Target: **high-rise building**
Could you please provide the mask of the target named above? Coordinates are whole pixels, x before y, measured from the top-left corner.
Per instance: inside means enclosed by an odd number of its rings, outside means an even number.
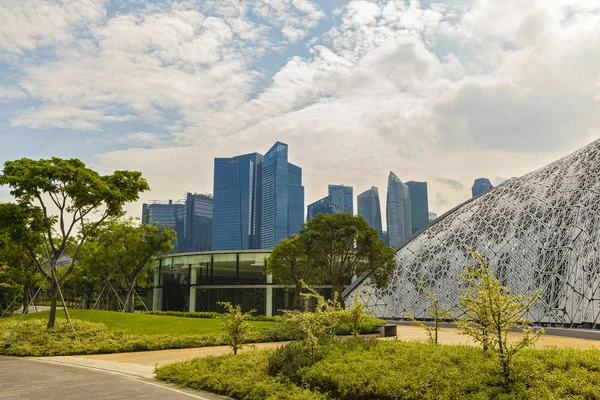
[[[342,205],[338,204],[333,201],[333,197],[330,195],[308,205],[307,210],[307,221],[315,217],[319,214],[336,214],[344,212]]]
[[[260,193],[261,165],[264,157],[257,152],[228,158],[215,158],[214,165],[213,219],[212,232],[212,250],[240,250],[260,248]]]
[[[342,206],[342,212],[347,213],[354,214],[353,203],[353,187],[341,185],[337,185],[329,184],[328,187],[329,194],[332,198],[333,202]]]
[[[185,251],[186,213],[185,201],[181,200],[175,202],[170,200],[166,201],[153,201],[143,204],[142,215],[142,223],[145,224],[151,223],[169,227],[175,231],[177,235],[177,239],[173,244],[175,253]]]
[[[411,234],[418,231],[429,223],[428,193],[427,182],[422,182],[410,181],[405,183],[409,190],[411,213],[411,226],[412,230]]]
[[[211,251],[212,231],[213,205],[213,197],[208,194],[197,194],[187,193],[186,200],[186,229],[185,240],[186,248],[182,251],[192,252]]]
[[[228,158],[216,158],[214,177],[214,203],[212,237],[212,250],[269,249],[273,247],[282,239],[299,232],[304,219],[304,188],[302,184],[302,168],[288,162],[288,145],[278,141],[263,157],[259,152]]]
[[[434,221],[438,217],[437,213],[433,212],[429,212],[428,215],[429,219],[429,223],[430,222]]]
[[[358,215],[363,217],[370,226],[378,231],[380,239],[384,238],[382,227],[381,209],[378,188],[376,187],[370,187],[372,188],[358,195],[357,202]]]
[[[288,162],[288,145],[277,141],[272,148],[265,154],[262,169],[260,233],[261,231],[260,249],[271,249],[281,240],[299,232],[304,219],[304,188],[302,184],[302,169]]]
[[[400,180],[396,174],[390,172],[388,179],[386,215],[387,222],[388,244],[393,247],[398,245],[411,236],[412,232],[411,221],[411,208],[409,190],[407,186]]]
[[[488,178],[479,178],[474,181],[474,183],[472,187],[472,197],[475,197],[483,193],[484,193],[493,188],[493,186]]]

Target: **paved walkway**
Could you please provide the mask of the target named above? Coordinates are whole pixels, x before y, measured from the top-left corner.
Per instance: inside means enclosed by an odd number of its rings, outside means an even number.
[[[155,381],[124,374],[108,373],[88,368],[49,362],[40,362],[33,359],[0,356],[0,399],[38,400],[43,399],[87,399],[160,400],[164,399],[183,400],[197,399],[204,400],[218,400],[227,398],[211,394],[198,392],[187,389],[180,389],[174,386]]]

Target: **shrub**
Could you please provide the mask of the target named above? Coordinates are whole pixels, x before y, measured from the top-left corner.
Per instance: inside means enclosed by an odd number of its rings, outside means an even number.
[[[374,317],[367,316],[362,320],[358,326],[358,334],[371,334],[378,333],[378,328],[386,324],[384,320]],[[341,319],[341,321],[336,325],[335,330],[336,335],[349,335],[353,334],[354,327],[346,319]]]
[[[276,349],[271,355],[268,360],[267,370],[270,376],[276,376],[280,375],[288,379],[297,384],[301,384],[301,377],[299,374],[299,369],[312,365],[324,357],[324,352],[319,349],[313,350],[310,346],[303,342],[291,342]]]
[[[156,310],[147,312],[147,314],[152,315],[159,315],[180,317],[189,318],[204,318],[215,319],[223,317],[224,313],[212,312],[193,312],[171,311],[160,311]],[[273,316],[255,315],[251,315],[248,320],[253,321],[279,322],[282,320],[282,316]]]
[[[235,356],[238,350],[242,348],[244,343],[249,342],[252,326],[248,323],[248,319],[255,310],[252,310],[247,313],[243,313],[240,305],[233,306],[230,302],[218,302],[218,304],[223,306],[228,312],[222,316],[224,332],[226,342],[232,349]]]

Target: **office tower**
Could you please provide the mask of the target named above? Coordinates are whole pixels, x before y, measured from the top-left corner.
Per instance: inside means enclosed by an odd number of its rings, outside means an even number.
[[[341,185],[337,185],[329,184],[328,186],[329,196],[331,196],[333,202],[342,206],[342,212],[347,213],[354,214],[353,203],[353,187]]]
[[[169,227],[175,231],[177,235],[177,239],[173,244],[175,253],[183,251],[185,248],[186,217],[186,209],[185,202],[182,200],[175,202],[169,200],[167,201],[152,201],[149,203],[144,203],[142,213],[142,223],[145,224],[151,223]]]
[[[388,179],[387,204],[386,213],[388,238],[390,246],[395,247],[410,237],[412,233],[411,222],[411,209],[409,191],[408,187],[400,180],[396,174],[390,172]]]
[[[277,141],[274,146],[265,154],[261,175],[261,191],[260,210],[261,214],[260,225],[260,249],[271,249],[281,240],[299,232],[304,218],[304,188],[302,184],[302,169],[288,162],[288,145]]]
[[[484,193],[493,188],[493,186],[489,180],[488,178],[480,178],[475,180],[473,185],[472,188],[472,197],[475,197],[483,193]]]
[[[381,210],[378,189],[377,187],[370,187],[372,188],[358,195],[357,200],[358,215],[363,217],[370,226],[378,231],[379,236],[382,240],[384,237],[382,226]]]
[[[429,218],[429,222],[435,221],[434,220],[438,217],[437,213],[433,212],[429,212],[428,214]]]
[[[212,250],[240,250],[260,248],[260,193],[261,165],[264,157],[257,152],[228,158],[215,158],[214,165],[213,217],[212,226]]]
[[[186,235],[185,239],[186,247],[183,251],[192,252],[211,251],[212,228],[213,208],[213,197],[208,194],[197,194],[187,193],[186,200]]]
[[[405,184],[409,190],[411,213],[411,227],[412,229],[411,234],[418,231],[429,223],[428,195],[427,182],[422,182],[410,181]]]
[[[307,210],[307,221],[315,217],[319,214],[336,214],[344,212],[343,207],[339,204],[335,203],[331,195],[329,195],[315,202],[308,205]]]

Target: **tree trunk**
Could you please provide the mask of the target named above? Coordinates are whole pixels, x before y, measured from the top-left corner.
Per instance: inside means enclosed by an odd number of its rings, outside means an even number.
[[[22,314],[27,314],[29,310],[28,311],[29,305],[29,300],[28,296],[29,292],[29,288],[27,284],[25,284],[23,288],[22,311],[23,309]]]
[[[134,313],[135,309],[135,283],[130,283],[129,286],[128,303],[127,307],[127,311],[130,313]]]
[[[304,308],[304,299],[301,295],[302,288],[302,284],[299,282],[295,284],[294,293],[294,301],[293,308],[296,310],[303,310]]]
[[[344,300],[342,296],[343,286],[343,284],[339,282],[332,282],[332,298],[335,298],[335,294],[337,293],[337,301],[339,302],[342,309],[345,309],[345,305]]]
[[[49,319],[47,324],[47,328],[53,328],[55,324],[56,314],[58,289],[56,273],[56,269],[53,267],[51,270],[51,275],[50,298],[50,310]]]

